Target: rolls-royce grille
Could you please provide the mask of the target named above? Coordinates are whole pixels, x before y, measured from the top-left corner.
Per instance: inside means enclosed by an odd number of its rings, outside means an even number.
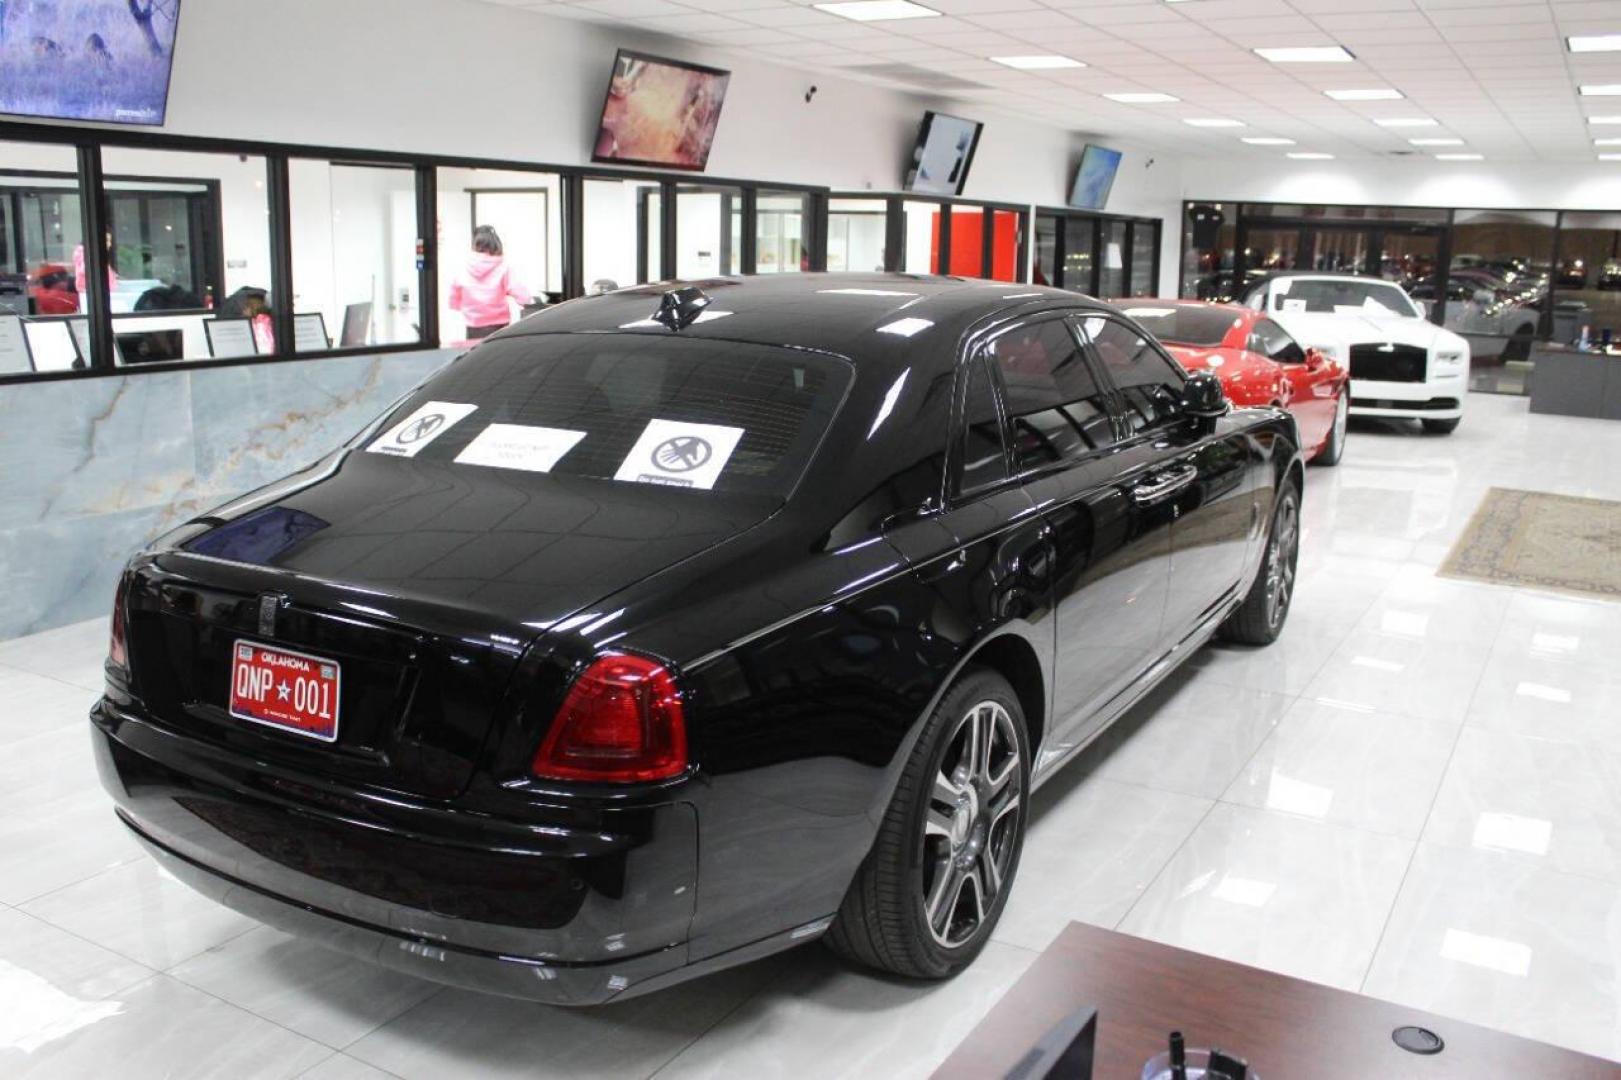
[[[1426,378],[1427,352],[1425,348],[1407,345],[1375,344],[1352,345],[1350,352],[1350,376],[1355,379],[1396,382],[1423,382]]]

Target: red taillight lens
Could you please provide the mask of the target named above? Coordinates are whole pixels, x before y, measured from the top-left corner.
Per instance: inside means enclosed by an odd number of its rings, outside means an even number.
[[[662,780],[678,775],[687,767],[687,747],[684,716],[679,690],[672,675],[658,662],[632,654],[610,653],[600,657],[576,678],[531,765],[535,776],[544,778],[620,782]]]
[[[124,668],[128,668],[125,604],[127,592],[127,578],[121,575],[115,594],[112,615],[108,659],[111,664]]]

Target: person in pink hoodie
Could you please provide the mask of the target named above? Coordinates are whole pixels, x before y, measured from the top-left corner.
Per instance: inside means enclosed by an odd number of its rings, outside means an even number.
[[[472,254],[465,268],[452,283],[449,295],[449,307],[463,314],[469,339],[481,339],[510,324],[511,320],[510,299],[522,306],[531,303],[532,295],[522,284],[515,281],[504,258],[501,240],[493,227],[482,225],[475,228]]]

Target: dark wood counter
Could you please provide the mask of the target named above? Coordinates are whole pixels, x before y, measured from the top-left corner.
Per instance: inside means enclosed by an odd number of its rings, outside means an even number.
[[[1165,1047],[1170,1030],[1182,1029],[1189,1047],[1217,1047],[1247,1059],[1262,1080],[1383,1080],[1387,1078],[1592,1078],[1621,1079],[1620,1064],[1314,983],[1078,923],[1071,923],[938,1070],[935,1077],[986,1080],[1002,1076],[1053,1026],[1080,1007],[1097,1008],[1096,1080],[1138,1080],[1144,1060]],[[1403,1024],[1424,1027],[1442,1036],[1446,1049],[1433,1056],[1418,1056],[1396,1047],[1390,1033]]]

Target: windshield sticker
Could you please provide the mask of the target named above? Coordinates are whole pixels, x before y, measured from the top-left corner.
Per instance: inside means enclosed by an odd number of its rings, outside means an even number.
[[[649,423],[615,474],[614,479],[704,489],[712,489],[744,432],[744,428],[654,419]]]
[[[491,423],[454,458],[456,463],[545,473],[550,471],[564,455],[586,436],[585,432],[536,426]]]
[[[379,453],[400,457],[413,457],[460,420],[476,410],[477,405],[430,401],[377,439],[367,448],[368,452]]]

